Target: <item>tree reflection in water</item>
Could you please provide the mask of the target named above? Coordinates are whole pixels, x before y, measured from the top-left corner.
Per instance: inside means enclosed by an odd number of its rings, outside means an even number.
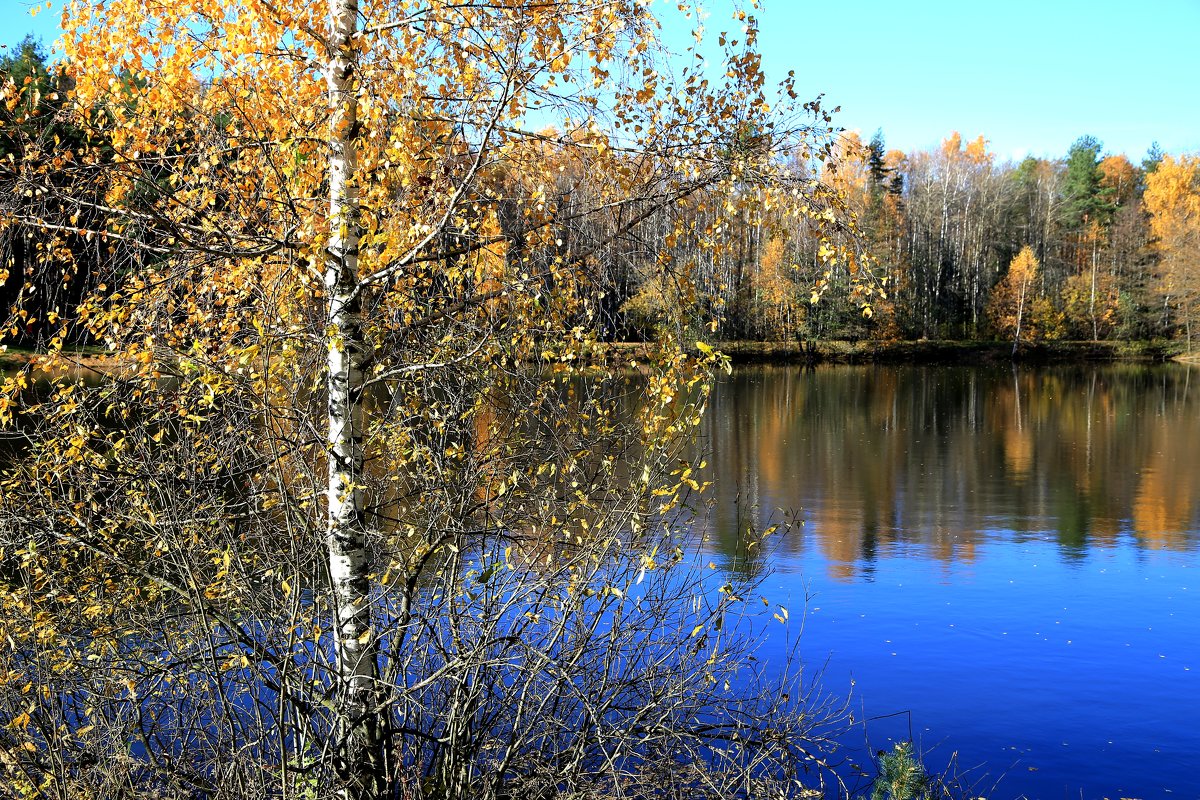
[[[1200,401],[1190,367],[1133,365],[1041,368],[1004,366],[975,368],[945,367],[837,366],[817,368],[760,367],[739,369],[717,389],[702,431],[717,499],[709,523],[713,546],[731,562],[744,562],[739,533],[751,519],[761,526],[793,510],[806,524],[782,542],[784,555],[815,547],[827,559],[831,575],[845,579],[869,576],[878,557],[916,546],[930,557],[948,562],[972,562],[980,545],[996,537],[1053,535],[1068,558],[1130,536],[1139,547],[1185,551],[1195,549],[1200,475]]]

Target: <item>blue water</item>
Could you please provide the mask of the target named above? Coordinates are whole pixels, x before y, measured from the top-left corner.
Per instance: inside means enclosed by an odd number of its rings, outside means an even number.
[[[825,689],[850,693],[856,721],[868,720],[846,739],[860,760],[911,734],[932,770],[950,770],[992,798],[1200,798],[1200,579],[1200,376],[1182,368],[1115,368],[1043,370],[843,367],[814,371],[770,369],[740,371],[717,391],[705,429],[717,502],[710,530],[713,552],[738,565],[734,530],[748,519],[779,521],[787,510],[804,523],[783,534],[770,560],[740,566],[766,576],[765,593],[805,614],[801,651],[812,665],[827,661]]]

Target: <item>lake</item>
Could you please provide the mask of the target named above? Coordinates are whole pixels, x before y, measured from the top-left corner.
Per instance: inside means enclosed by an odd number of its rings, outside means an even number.
[[[846,740],[854,762],[911,734],[935,771],[950,764],[991,798],[1200,798],[1200,431],[1200,371],[1182,366],[1113,365],[1066,368],[833,366],[740,368],[717,386],[701,428],[714,504],[704,523],[711,559],[727,569],[764,575],[764,594],[790,608],[793,628],[803,621],[801,652],[809,666],[825,665],[824,688],[849,695],[858,725]],[[745,552],[742,530],[795,518],[769,557]],[[765,643],[759,656],[781,658],[779,634]]]
[[[899,714],[869,722],[851,737],[860,751],[881,749],[911,733],[932,769],[944,769],[955,752],[957,769],[992,798],[1200,798],[1200,434],[1200,371],[1188,367],[1128,365],[1045,368],[1003,366],[977,368],[856,366],[739,368],[716,389],[703,429],[715,505],[706,524],[714,559],[731,568],[766,573],[765,592],[798,615],[808,599],[800,650],[809,664],[828,662],[824,682],[829,691],[850,691],[856,720]],[[749,522],[762,526],[789,516],[799,519],[768,560],[746,561],[737,531]]]

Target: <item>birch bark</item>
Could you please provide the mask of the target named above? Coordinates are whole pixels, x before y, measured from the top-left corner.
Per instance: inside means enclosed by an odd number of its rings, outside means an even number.
[[[358,291],[359,202],[357,186],[357,122],[354,41],[358,18],[358,0],[330,0],[330,35],[326,73],[331,111],[329,146],[330,233],[325,259],[328,425],[327,543],[336,614],[334,636],[336,663],[336,734],[344,783],[341,796],[355,799],[381,796],[384,783],[383,735],[378,686],[378,639],[372,625],[368,555],[362,491],[363,447],[363,393],[361,313]]]

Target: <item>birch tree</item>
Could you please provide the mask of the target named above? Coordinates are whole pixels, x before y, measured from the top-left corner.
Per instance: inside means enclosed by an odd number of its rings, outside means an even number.
[[[814,183],[778,168],[784,153],[800,161],[828,155],[829,122],[816,103],[794,108],[791,81],[770,92],[758,65],[755,21],[739,11],[722,81],[661,62],[654,19],[642,3],[422,3],[331,0],[327,7],[272,2],[79,0],[63,15],[75,85],[63,110],[90,135],[76,148],[35,140],[0,170],[5,198],[0,224],[43,231],[40,262],[71,272],[66,236],[95,243],[105,264],[92,292],[46,311],[48,351],[0,387],[0,419],[24,444],[2,479],[4,774],[14,794],[70,796],[128,791],[175,796],[489,796],[627,786],[667,752],[684,763],[645,784],[707,792],[764,775],[796,789],[802,768],[824,776],[813,720],[795,692],[731,694],[723,679],[748,663],[722,622],[749,591],[692,575],[677,519],[688,496],[701,488],[678,448],[698,420],[715,354],[666,339],[637,379],[585,365],[599,297],[592,280],[606,254],[638,236],[648,267],[668,275],[688,260],[721,259],[729,220],[760,204],[833,224],[838,210]],[[78,364],[62,344],[78,328],[106,349],[100,364]],[[670,213],[684,201],[704,206],[706,222]],[[29,322],[30,310],[16,306],[8,330]],[[27,88],[10,84],[6,98],[14,108]]]
[[[1013,338],[1013,354],[1016,354],[1023,329],[1028,339],[1028,313],[1036,283],[1039,263],[1031,247],[1026,245],[1017,255],[1010,264],[1006,275],[992,291],[987,310],[994,330],[1003,335],[1011,334]]]

